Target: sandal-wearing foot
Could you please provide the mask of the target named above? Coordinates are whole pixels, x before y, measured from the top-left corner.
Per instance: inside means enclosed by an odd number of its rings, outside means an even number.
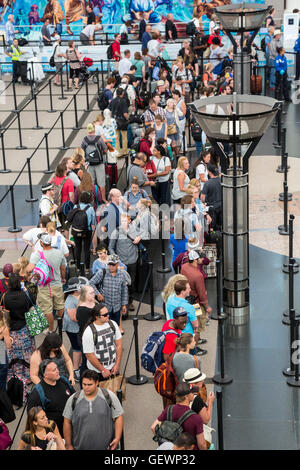
[[[93,255],[96,256],[97,256],[97,253],[95,249],[92,249],[90,250]]]
[[[125,334],[124,330],[120,330],[121,335],[123,336]]]

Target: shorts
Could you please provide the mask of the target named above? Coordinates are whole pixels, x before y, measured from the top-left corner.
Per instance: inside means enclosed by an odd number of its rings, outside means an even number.
[[[64,309],[65,304],[63,291],[62,286],[52,286],[51,287],[49,283],[47,286],[40,286],[38,289],[37,299],[37,303],[41,308],[44,314],[48,315],[52,314],[53,310],[54,309],[58,311]]]
[[[90,174],[93,180],[94,185],[97,181],[97,183],[99,187],[105,187],[106,185],[105,171],[105,167],[104,164],[99,164],[97,165],[89,165],[88,170],[87,170]]]
[[[81,352],[81,346],[78,337],[78,333],[74,333],[66,331],[66,333],[68,337],[72,347],[73,352]]]
[[[70,67],[69,72],[70,70],[70,79],[72,79],[75,73],[75,77],[78,78],[79,78],[80,70],[80,68],[76,68],[76,69]]]

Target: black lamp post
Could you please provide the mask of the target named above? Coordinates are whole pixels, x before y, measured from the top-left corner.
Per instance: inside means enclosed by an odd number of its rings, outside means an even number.
[[[233,325],[243,324],[247,322],[249,313],[249,224],[248,209],[249,205],[248,194],[248,161],[255,148],[274,118],[280,105],[274,98],[246,95],[239,95],[235,93],[233,95],[221,96],[193,101],[190,106],[192,113],[205,133],[220,158],[222,173],[222,201],[223,225],[222,229],[223,249],[223,296],[224,312],[228,313]],[[225,153],[223,144],[232,144],[232,156],[230,157]],[[239,147],[243,150],[243,155],[237,151]]]
[[[215,8],[214,12],[221,22],[223,30],[226,32],[233,46],[234,54],[234,88],[237,93],[250,93],[251,62],[250,57],[251,45],[264,21],[273,7],[262,4],[252,3],[239,3],[237,4],[227,5]],[[240,49],[238,52],[238,45],[232,33],[237,33],[240,39]],[[251,33],[248,37],[246,49],[244,46],[245,33]]]

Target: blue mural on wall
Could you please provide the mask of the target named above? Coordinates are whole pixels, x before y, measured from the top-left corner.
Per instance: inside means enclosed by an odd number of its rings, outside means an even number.
[[[168,13],[173,13],[175,20],[183,22],[187,22],[191,20],[193,14],[197,11],[201,14],[203,22],[209,21],[206,12],[211,13],[212,8],[223,4],[234,3],[239,3],[239,0],[214,0],[210,1],[194,0],[90,0],[89,3],[92,4],[94,12],[97,16],[103,15],[101,20],[103,24],[119,24],[128,19],[139,21],[142,17],[144,11],[147,17],[149,11],[149,21],[153,23],[164,21]],[[32,0],[0,0],[0,19],[2,24],[6,22],[9,14],[13,13],[15,17],[15,24],[23,26],[29,24],[31,28],[35,25],[41,25],[41,23],[46,17],[50,18],[52,24],[61,23],[68,25],[82,23],[82,17],[86,15],[85,7],[88,0],[36,0],[36,3],[32,4]],[[265,3],[264,0],[249,0],[245,3]],[[30,33],[29,27],[26,32]]]

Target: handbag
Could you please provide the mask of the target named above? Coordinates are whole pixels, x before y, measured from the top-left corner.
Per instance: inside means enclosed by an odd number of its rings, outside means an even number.
[[[167,135],[172,135],[177,134],[177,128],[175,123],[167,125]]]
[[[116,116],[116,120],[117,126],[119,130],[127,130],[129,123],[127,119],[122,116]]]
[[[41,306],[35,305],[33,304],[29,296],[26,291],[26,294],[29,300],[32,304],[31,308],[25,313],[25,320],[31,336],[33,337],[43,332],[49,325],[47,320],[40,307]]]
[[[117,395],[117,391],[121,389],[122,391],[122,401],[126,400],[126,379],[121,373],[120,375],[116,375],[111,376],[108,380],[99,382],[99,386],[101,387],[111,391]],[[122,382],[122,387],[121,385]]]

